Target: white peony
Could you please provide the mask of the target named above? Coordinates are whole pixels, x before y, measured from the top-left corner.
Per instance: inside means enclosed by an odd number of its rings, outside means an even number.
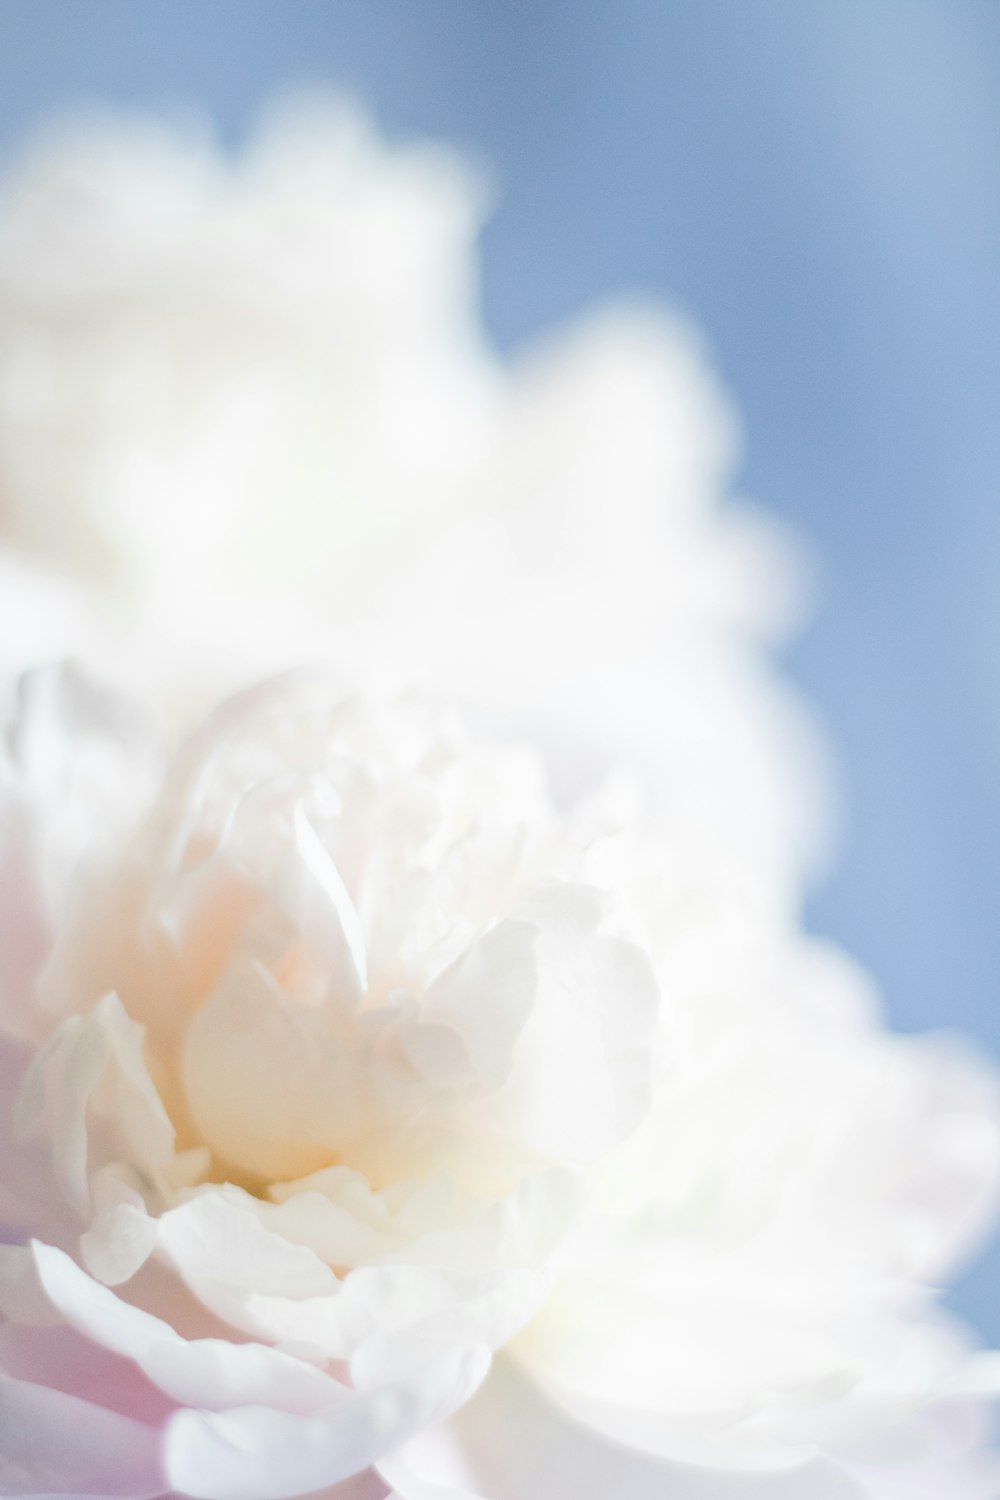
[[[996,1500],[987,1406],[999,1372],[936,1307],[933,1293],[986,1229],[994,1207],[1000,1140],[994,1077],[954,1046],[887,1035],[864,976],[796,927],[801,884],[823,843],[822,781],[811,733],[767,657],[796,610],[785,540],[729,495],[736,427],[692,330],[647,308],[611,309],[509,363],[491,353],[478,326],[474,242],[483,194],[468,169],[437,148],[388,148],[352,109],[322,105],[276,118],[233,160],[201,133],[112,118],[40,136],[0,191],[0,574],[6,618],[0,672],[73,650],[183,708],[290,660],[332,658],[366,694],[347,698],[320,675],[285,678],[233,700],[173,752],[135,710],[69,670],[33,672],[0,705],[10,718],[0,768],[0,1008],[4,1127],[0,1182],[0,1493],[257,1500],[322,1492],[326,1500],[563,1500]],[[458,701],[480,729],[522,730],[544,745],[558,794],[551,802],[535,756],[494,749],[394,684],[412,680]],[[616,761],[632,762],[653,785],[648,813],[622,788],[577,800]]]
[[[490,352],[478,321],[475,240],[483,195],[469,170],[438,148],[385,146],[354,110],[321,104],[276,115],[237,158],[225,157],[204,133],[114,117],[44,134],[10,169],[0,201],[0,534],[9,546],[85,583],[106,635],[90,658],[143,686],[158,674],[185,706],[298,659],[336,659],[360,680],[427,684],[460,704],[487,731],[516,729],[545,743],[560,792],[575,791],[623,757],[640,768],[658,797],[789,892],[822,848],[824,817],[813,737],[765,654],[797,611],[787,544],[750,509],[727,500],[737,453],[736,423],[691,328],[646,307],[609,309],[508,363]],[[21,665],[51,654],[22,623]]]
[[[533,754],[488,747],[420,700],[344,696],[319,677],[282,678],[227,703],[171,754],[135,712],[69,671],[49,670],[24,679],[0,773],[1,993],[21,1143],[4,1142],[0,1202],[9,1241],[0,1261],[0,1489],[6,1494],[271,1500],[323,1491],[332,1500],[484,1494],[495,1500],[887,1497],[930,1475],[943,1447],[957,1496],[965,1418],[996,1373],[935,1306],[931,1290],[980,1235],[992,1209],[1000,1160],[1000,1117],[994,1076],[943,1044],[893,1037],[881,1028],[866,982],[843,957],[793,931],[782,899],[677,821],[659,831],[628,819],[611,794],[558,814]],[[981,1448],[966,1463],[965,1500],[994,1493]]]

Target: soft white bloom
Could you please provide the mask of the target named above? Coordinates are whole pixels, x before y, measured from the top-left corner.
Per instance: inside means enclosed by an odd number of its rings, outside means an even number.
[[[658,794],[790,892],[824,840],[812,735],[768,661],[765,649],[796,613],[794,571],[784,541],[751,510],[728,500],[738,447],[735,421],[691,328],[646,307],[609,309],[507,363],[489,351],[478,319],[475,245],[482,195],[468,170],[438,148],[388,148],[352,110],[323,104],[278,116],[233,160],[201,133],[113,118],[51,132],[11,167],[0,203],[0,532],[7,543],[87,582],[109,639],[91,654],[142,685],[159,673],[185,704],[301,658],[341,660],[358,679],[425,683],[462,705],[483,728],[517,729],[545,742],[560,790],[577,790],[614,760],[638,764]],[[22,627],[22,664],[45,655]]]
[[[797,934],[772,891],[677,820],[629,822],[611,794],[559,814],[533,753],[490,747],[420,700],[344,696],[319,677],[282,678],[223,705],[178,750],[164,754],[141,716],[67,671],[28,676],[7,732],[0,784],[4,1057],[17,1086],[18,1144],[5,1140],[0,1178],[9,1245],[0,1258],[0,1486],[5,1494],[272,1500],[321,1491],[347,1499],[489,1495],[492,1500],[749,1498],[812,1500],[901,1494],[947,1450],[949,1475],[965,1440],[960,1415],[997,1377],[935,1305],[931,1290],[980,1236],[993,1207],[1000,1157],[996,1080],[953,1048],[884,1032],[863,977],[840,955]],[[969,1459],[968,1500],[988,1495],[982,1455]]]
[[[339,549],[425,522],[480,453],[491,406],[493,377],[472,314],[468,253],[478,214],[469,175],[452,156],[431,147],[386,151],[353,111],[329,105],[288,117],[239,165],[228,164],[201,130],[173,131],[145,120],[107,118],[42,137],[9,174],[0,221],[0,492],[7,536],[127,593],[204,587],[206,580],[298,576],[321,558],[324,541]]]

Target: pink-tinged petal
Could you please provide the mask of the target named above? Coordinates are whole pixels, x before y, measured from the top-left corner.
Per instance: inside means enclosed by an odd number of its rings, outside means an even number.
[[[0,1027],[11,1037],[33,1037],[37,1027],[34,986],[50,947],[51,933],[41,882],[34,832],[28,810],[20,803],[19,792],[0,760]]]
[[[100,1496],[104,1500],[147,1500],[162,1495],[167,1486],[161,1461],[162,1431],[52,1388],[0,1376],[0,1493],[9,1496],[38,1496],[50,1493],[65,1496]]]
[[[0,1372],[24,1381],[53,1388],[83,1399],[98,1399],[102,1407],[152,1426],[161,1426],[177,1406],[138,1370],[133,1362],[101,1349],[66,1325],[55,1327],[30,1327],[3,1321],[0,1325]]]
[[[485,1349],[460,1350],[426,1366],[414,1380],[365,1392],[351,1392],[339,1411],[323,1417],[298,1417],[264,1408],[245,1408],[216,1414],[181,1411],[172,1419],[167,1433],[166,1461],[172,1487],[199,1500],[285,1500],[330,1486],[363,1470],[424,1427],[443,1419],[471,1395],[487,1370],[490,1357]]]
[[[139,1169],[154,1183],[163,1183],[174,1158],[174,1130],[148,1072],[143,1055],[144,1029],[127,1015],[118,997],[109,993],[84,1017],[69,1017],[39,1052],[22,1088],[18,1103],[18,1128],[26,1135],[44,1138],[50,1147],[55,1173],[68,1201],[85,1217],[92,1210],[91,1179],[102,1165],[121,1162]]]
[[[34,1256],[29,1246],[3,1245],[0,1249],[0,1315],[21,1326],[36,1327],[58,1326],[64,1319],[47,1295],[40,1281]]]
[[[24,1141],[18,1135],[15,1123],[15,1101],[30,1063],[30,1052],[21,1044],[0,1033],[0,1194],[0,1243],[21,1242],[31,1233],[43,1233],[48,1238],[62,1237],[72,1216],[56,1187],[49,1154],[41,1143]]]
[[[165,1322],[118,1298],[110,1289],[91,1279],[62,1251],[36,1243],[32,1247],[38,1278],[44,1293],[73,1329],[103,1348],[133,1361],[148,1379],[178,1403],[216,1409],[256,1404],[273,1406],[280,1411],[311,1414],[343,1406],[345,1388],[313,1366],[277,1350],[255,1344],[231,1343],[223,1339],[184,1340]]]

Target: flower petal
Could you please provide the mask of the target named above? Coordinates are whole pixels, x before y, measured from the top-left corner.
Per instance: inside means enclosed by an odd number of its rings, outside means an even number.
[[[394,1485],[400,1500],[549,1500],[554,1496],[571,1496],[578,1500],[736,1500],[874,1500],[863,1484],[823,1460],[807,1461],[794,1469],[763,1475],[678,1463],[630,1451],[576,1424],[552,1408],[531,1385],[502,1358],[496,1361],[484,1386],[442,1428],[425,1432],[378,1464],[379,1472]]]
[[[136,1168],[154,1183],[162,1184],[174,1156],[174,1130],[149,1075],[143,1055],[144,1029],[129,1017],[115,994],[108,994],[84,1017],[69,1017],[38,1054],[22,1088],[18,1103],[18,1126],[25,1135],[38,1136],[49,1142],[55,1173],[68,1200],[85,1217],[92,1211],[91,1178],[101,1165],[120,1162]]]
[[[371,1087],[366,1058],[360,1047],[345,1046],[328,1009],[298,1004],[284,992],[276,977],[261,964],[242,954],[232,965],[188,1028],[183,1063],[183,1079],[188,1103],[201,1138],[223,1162],[242,1175],[265,1181],[306,1175],[341,1155],[369,1122],[368,1102]]]
[[[314,1356],[351,1361],[354,1380],[367,1386],[408,1375],[415,1364],[452,1349],[478,1344],[499,1348],[535,1313],[550,1286],[547,1272],[530,1264],[473,1274],[410,1263],[360,1267],[340,1279],[311,1252],[264,1227],[249,1209],[218,1193],[204,1193],[164,1215],[160,1222],[160,1249],[198,1298],[216,1314],[252,1336],[311,1351]]]
[[[121,1497],[125,1500],[143,1500],[162,1495],[168,1487],[161,1464],[161,1431],[57,1390],[0,1375],[0,1493],[9,1496],[37,1496],[50,1492],[63,1496]]]
[[[132,705],[97,687],[72,665],[64,664],[25,672],[18,685],[18,705],[4,741],[0,740],[0,883],[0,1006],[5,1024],[19,1034],[36,1035],[39,1021],[33,990],[55,924],[65,911],[84,866],[92,864],[141,813],[151,792],[160,759],[151,735]]]
[[[283,1500],[324,1488],[361,1471],[425,1426],[443,1419],[470,1395],[486,1373],[490,1357],[484,1349],[460,1350],[425,1367],[415,1380],[366,1392],[349,1393],[339,1411],[315,1418],[297,1417],[263,1408],[244,1408],[217,1414],[180,1411],[171,1421],[167,1437],[167,1469],[173,1487],[199,1500]]]
[[[223,1339],[185,1340],[164,1321],[118,1298],[110,1289],[91,1279],[63,1251],[36,1243],[31,1248],[39,1282],[46,1296],[73,1328],[103,1348],[134,1361],[149,1380],[179,1403],[216,1409],[260,1403],[293,1413],[316,1413],[342,1405],[346,1389],[313,1366],[280,1351],[253,1343],[232,1343]]]
[[[537,999],[524,1026],[510,1080],[482,1107],[491,1124],[546,1155],[573,1163],[585,1163],[628,1137],[645,1114],[648,1102],[651,1037],[659,1006],[659,988],[648,957],[637,945],[600,931],[604,905],[600,894],[589,887],[562,883],[539,888],[518,907],[518,916],[536,925]]]
[[[7,1036],[0,1034],[0,1194],[0,1242],[23,1240],[30,1233],[41,1233],[54,1238],[65,1232],[70,1214],[54,1180],[51,1157],[41,1142],[21,1140],[16,1127],[16,1101],[32,1059],[27,1049]]]
[[[537,931],[533,923],[506,918],[475,942],[432,983],[420,1003],[418,1021],[402,1030],[402,1042],[409,1058],[437,1086],[458,1090],[477,1084],[480,1089],[499,1087],[510,1073],[514,1045],[536,999],[537,969],[534,952]],[[462,1064],[457,1063],[452,1049],[434,1045],[440,1029],[461,1042]]]

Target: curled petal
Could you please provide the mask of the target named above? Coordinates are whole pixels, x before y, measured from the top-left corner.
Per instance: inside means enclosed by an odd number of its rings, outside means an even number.
[[[322,1489],[364,1469],[425,1426],[443,1419],[470,1396],[488,1369],[489,1353],[480,1348],[455,1352],[426,1366],[414,1380],[365,1392],[350,1392],[339,1410],[322,1417],[302,1417],[263,1408],[237,1409],[220,1414],[180,1411],[171,1421],[167,1436],[166,1461],[172,1487],[199,1500],[283,1500]]]
[[[471,1274],[409,1263],[360,1267],[340,1279],[310,1251],[263,1226],[249,1209],[219,1194],[205,1193],[164,1215],[160,1223],[160,1250],[194,1293],[212,1311],[249,1335],[308,1351],[315,1357],[351,1361],[354,1382],[368,1386],[409,1374],[415,1365],[451,1349],[478,1344],[499,1348],[535,1313],[549,1288],[548,1273],[531,1266]]]
[[[236,1343],[221,1339],[185,1340],[164,1321],[118,1298],[111,1290],[92,1280],[68,1256],[53,1247],[34,1244],[31,1251],[41,1290],[70,1326],[102,1348],[133,1361],[152,1383],[178,1403],[214,1409],[241,1406],[250,1403],[267,1404],[284,1411],[313,1413],[339,1407],[345,1396],[344,1387],[311,1365],[275,1349],[252,1343]]]

